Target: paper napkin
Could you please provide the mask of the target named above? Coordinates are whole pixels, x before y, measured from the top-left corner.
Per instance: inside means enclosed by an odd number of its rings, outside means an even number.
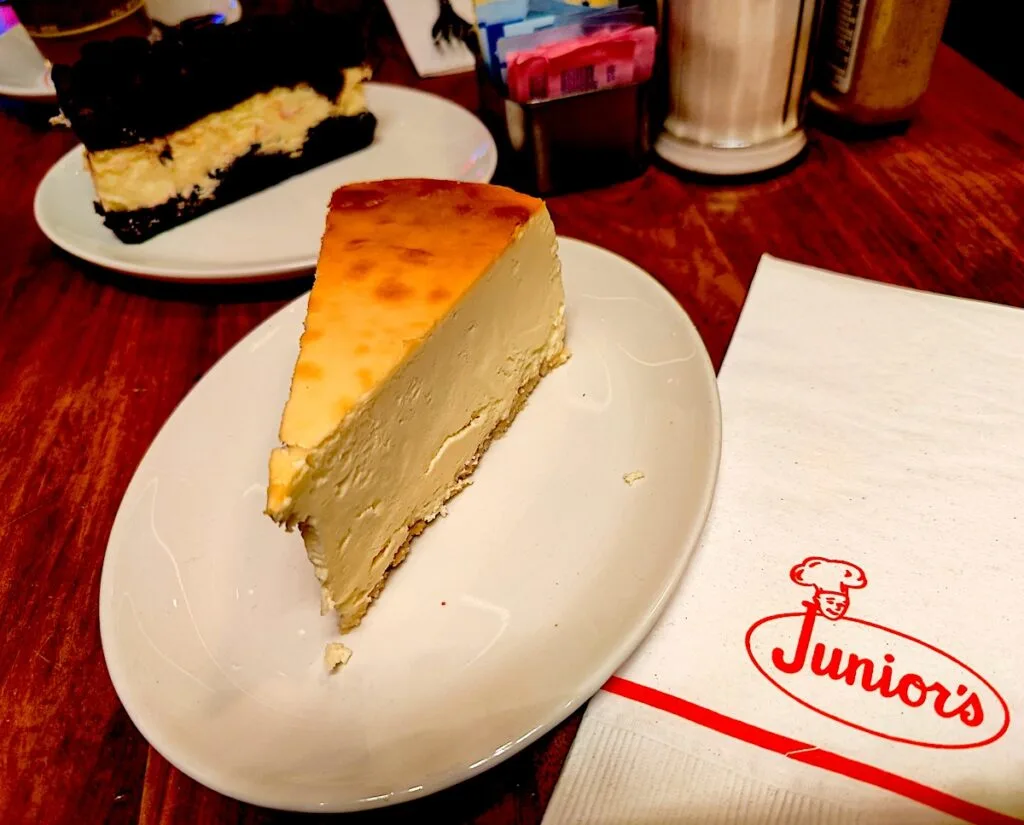
[[[1024,311],[871,283],[764,257],[758,270],[719,378],[723,415],[723,455],[715,503],[699,549],[667,611],[643,645],[591,703],[544,820],[545,825],[623,823],[991,823],[1024,822],[1024,656],[1021,652],[1024,578]]]
[[[397,30],[419,76],[430,77],[469,71],[474,68],[474,58],[468,48],[462,43],[444,43],[439,47],[434,44],[431,31],[439,12],[438,0],[385,0]],[[475,19],[473,0],[452,0],[452,6],[456,13],[468,22],[473,23]]]

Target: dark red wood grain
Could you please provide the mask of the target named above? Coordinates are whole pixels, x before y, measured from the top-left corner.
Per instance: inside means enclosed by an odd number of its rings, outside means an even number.
[[[75,139],[47,125],[47,111],[9,101],[0,103],[0,822],[276,823],[290,818],[226,799],[181,775],[149,748],[123,712],[107,676],[99,645],[97,606],[99,573],[107,537],[121,496],[146,447],[183,395],[244,333],[310,285],[308,279],[257,287],[179,287],[119,277],[79,262],[51,247],[33,222],[32,199],[38,180]],[[635,180],[595,191],[552,198],[549,205],[560,233],[603,245],[649,270],[674,293],[698,326],[716,364],[722,360],[760,254],[765,253],[894,284],[1024,306],[1024,103],[955,54],[943,48],[920,116],[905,134],[874,141],[845,142],[815,130],[807,158],[783,175],[742,183],[706,182],[654,167]],[[418,803],[348,819],[368,823],[437,821],[502,825],[538,823],[578,724],[578,714],[533,747],[475,780]],[[471,74],[419,82],[386,20],[377,22],[377,78],[416,85],[474,107],[477,95]]]

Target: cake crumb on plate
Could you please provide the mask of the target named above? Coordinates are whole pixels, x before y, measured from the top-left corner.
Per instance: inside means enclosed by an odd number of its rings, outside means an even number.
[[[645,474],[639,470],[635,470],[623,475],[623,480],[627,485],[632,486],[645,478]]]
[[[324,654],[324,660],[329,673],[333,674],[341,667],[348,663],[352,654],[351,650],[343,644],[335,642],[326,643]]]

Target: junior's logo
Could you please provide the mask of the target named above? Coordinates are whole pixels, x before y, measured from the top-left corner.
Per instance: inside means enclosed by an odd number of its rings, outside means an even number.
[[[808,589],[803,611],[770,615],[751,626],[746,635],[746,648],[755,667],[778,689],[806,707],[837,722],[889,740],[926,747],[951,749],[981,747],[1001,737],[1010,725],[1009,708],[990,683],[970,667],[934,645],[879,624],[848,617],[851,592],[868,586],[864,570],[849,562],[811,556],[790,570],[791,581]]]

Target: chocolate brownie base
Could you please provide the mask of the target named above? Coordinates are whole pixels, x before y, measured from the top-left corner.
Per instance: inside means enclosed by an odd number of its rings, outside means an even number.
[[[350,117],[337,116],[323,121],[309,132],[301,154],[294,157],[283,153],[259,154],[257,146],[218,173],[219,183],[211,196],[203,198],[193,195],[175,198],[155,207],[126,211],[104,211],[98,202],[95,210],[104,217],[104,223],[122,242],[132,244],[143,242],[165,231],[211,211],[265,189],[298,174],[364,148],[372,142],[377,119],[369,112]]]

